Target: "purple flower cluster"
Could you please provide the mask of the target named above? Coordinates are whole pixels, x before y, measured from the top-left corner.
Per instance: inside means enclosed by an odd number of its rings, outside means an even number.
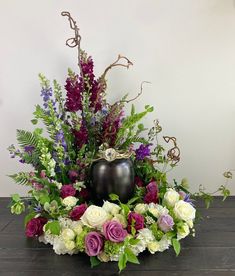
[[[142,144],[141,144],[138,149],[137,148],[135,152],[136,154],[136,159],[138,160],[142,160],[146,157],[151,155],[150,154],[151,152],[149,146],[150,148],[151,144],[146,145]]]
[[[78,148],[80,148],[85,144],[87,143],[88,139],[88,131],[85,125],[85,122],[83,121],[81,126],[79,130],[77,130],[73,129],[73,133],[75,137],[75,142]]]
[[[83,87],[82,83],[79,79],[78,75],[74,76],[71,76],[67,78],[65,88],[67,92],[67,96],[65,106],[67,110],[71,112],[75,112],[79,110],[82,110],[82,95]]]
[[[84,91],[90,91],[90,107],[93,108],[95,112],[101,110],[102,106],[102,95],[104,88],[101,80],[96,80],[93,72],[94,66],[92,58],[87,56],[85,53],[82,53],[81,58],[81,71],[80,76],[76,75],[71,76],[67,78],[65,88],[67,92],[67,96],[65,105],[68,111],[73,112],[82,111],[82,95]],[[83,81],[85,77],[86,81]]]
[[[130,234],[131,232],[131,228],[133,227],[136,229],[134,230],[139,230],[144,228],[144,218],[143,216],[139,214],[134,212],[130,212],[128,215],[128,225],[127,229]]]
[[[146,187],[147,192],[144,198],[144,202],[147,204],[152,203],[157,203],[158,201],[158,187],[156,182],[154,181],[153,181],[149,183]]]
[[[43,105],[46,110],[48,106],[48,102],[51,100],[54,107],[55,107],[55,103],[56,104],[54,100],[52,100],[52,98],[53,94],[52,89],[51,87],[47,88],[43,87],[41,91],[41,95],[43,99],[44,104],[43,102]]]
[[[56,143],[60,143],[64,149],[65,150],[67,150],[67,145],[65,141],[64,134],[62,130],[59,130],[56,135],[55,138]]]
[[[73,186],[72,184],[65,184],[67,185],[63,185],[61,188],[60,192],[60,196],[63,198],[65,198],[69,196],[75,196],[76,192],[76,190]]]
[[[124,111],[122,110],[122,106],[116,104],[116,105],[111,106],[111,107],[104,120],[103,125],[103,130],[102,141],[108,144],[112,147],[113,146],[114,146],[116,140],[118,129],[120,128],[122,120],[124,115]]]

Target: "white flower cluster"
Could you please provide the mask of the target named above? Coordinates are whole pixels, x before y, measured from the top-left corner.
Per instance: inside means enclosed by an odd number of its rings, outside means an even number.
[[[162,252],[167,249],[172,245],[172,232],[175,239],[180,240],[189,235],[195,229],[190,230],[193,226],[196,210],[190,203],[182,200],[179,193],[170,187],[166,192],[164,196],[162,205],[153,203],[148,204],[140,203],[135,206],[132,212],[144,219],[144,227],[137,229],[136,234],[129,231],[127,239],[137,239],[137,243],[128,245],[132,252],[137,256],[146,249],[152,254],[158,252]],[[109,221],[116,221],[120,223],[124,229],[128,229],[128,216],[119,205],[107,201],[105,201],[102,207],[91,205],[86,209],[84,213],[78,221],[73,221],[69,218],[59,217],[60,235],[52,235],[50,231],[46,231],[46,226],[44,226],[44,234],[38,238],[42,242],[52,244],[54,251],[58,254],[75,254],[79,252],[86,251],[84,243],[85,235],[91,231],[95,231],[102,234],[102,228],[105,223]],[[102,261],[118,261],[120,256],[124,251],[125,247],[124,242],[114,254],[107,255],[107,252],[101,252],[98,257]],[[76,198],[72,197],[66,197],[62,202],[69,210],[77,204]],[[166,229],[167,223],[170,224],[169,229],[169,233]],[[162,227],[160,221],[163,221],[165,227]]]

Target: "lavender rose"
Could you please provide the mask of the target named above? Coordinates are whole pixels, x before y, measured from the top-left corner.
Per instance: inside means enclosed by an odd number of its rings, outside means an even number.
[[[47,223],[47,219],[42,217],[37,217],[39,218],[34,218],[29,221],[26,226],[26,232],[25,232],[27,237],[34,237],[39,236],[43,234],[43,226]]]
[[[126,230],[124,230],[122,225],[119,222],[115,221],[109,221],[105,223],[104,222],[103,229],[104,235],[106,239],[116,243],[121,242],[124,240],[127,235],[128,234]]]
[[[102,235],[96,232],[91,232],[87,234],[85,238],[85,250],[88,256],[96,256],[102,251],[103,247],[104,244]]]
[[[87,209],[87,205],[85,204],[81,204],[81,205],[74,207],[72,211],[70,213],[70,218],[75,221],[79,220],[86,210]]]
[[[128,229],[127,227],[129,234],[131,231],[131,227],[133,224],[133,227],[137,230],[143,229],[144,227],[144,218],[143,216],[139,214],[134,212],[130,212],[128,216]]]
[[[73,186],[72,184],[67,184],[62,186],[60,191],[60,195],[63,199],[69,196],[75,196],[76,192],[76,190]]]
[[[174,223],[173,219],[170,215],[166,214],[167,215],[161,215],[158,220],[157,222],[159,227],[163,232],[167,232],[171,230],[174,225]]]

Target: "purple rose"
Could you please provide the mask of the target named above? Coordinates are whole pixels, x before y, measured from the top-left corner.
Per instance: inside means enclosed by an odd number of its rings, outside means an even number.
[[[128,216],[128,229],[127,227],[129,234],[131,231],[131,226],[132,226],[137,230],[143,229],[144,227],[144,218],[143,216],[139,214],[134,212],[130,212]]]
[[[167,232],[171,230],[172,230],[172,228],[174,224],[173,218],[169,215],[165,214],[167,215],[161,215],[158,220],[157,222],[159,227],[163,232]]]
[[[122,226],[119,222],[115,221],[109,221],[105,223],[104,222],[103,229],[104,235],[106,239],[116,243],[121,242],[124,240],[127,235],[128,234],[126,230],[124,230]]]
[[[65,184],[67,185],[63,185],[60,191],[60,196],[63,198],[65,198],[69,196],[75,196],[76,193],[76,189],[74,188],[72,184]]]
[[[103,238],[101,234],[96,232],[91,232],[87,234],[85,238],[85,250],[88,256],[96,256],[100,253],[103,248],[104,242],[103,243]]]
[[[27,237],[34,237],[39,236],[43,234],[43,226],[47,223],[47,219],[42,217],[37,217],[39,218],[34,218],[29,221],[26,226],[26,232],[25,232]]]
[[[74,207],[72,211],[70,213],[70,218],[75,221],[79,220],[84,213],[87,208],[87,205],[85,204],[81,204],[81,205]]]

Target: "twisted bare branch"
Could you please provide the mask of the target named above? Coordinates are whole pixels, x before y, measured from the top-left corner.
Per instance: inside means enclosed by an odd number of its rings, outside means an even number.
[[[174,146],[167,152],[167,157],[168,157],[171,162],[172,160],[172,164],[176,165],[180,160],[180,150],[178,146],[177,145],[176,139],[175,137],[163,136],[163,140],[164,139],[166,143],[172,142]]]
[[[80,71],[80,72],[83,78],[83,74],[81,66],[80,57],[81,50],[80,46],[81,42],[81,35],[79,33],[79,28],[77,26],[76,22],[72,17],[69,12],[65,11],[64,10],[61,14],[62,16],[66,16],[68,19],[70,27],[74,32],[74,37],[68,38],[66,41],[66,45],[71,48],[73,48],[77,47],[78,55],[78,64]]]

